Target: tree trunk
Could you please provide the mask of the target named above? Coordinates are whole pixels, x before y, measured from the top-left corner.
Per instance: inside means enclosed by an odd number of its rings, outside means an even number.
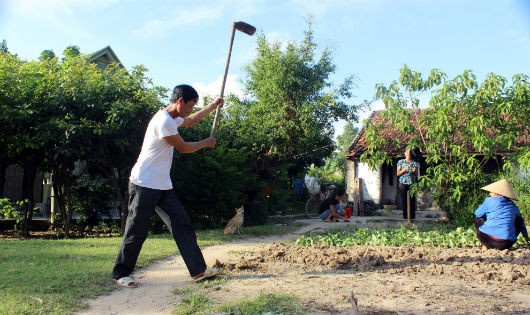
[[[65,237],[68,238],[70,237],[70,230],[72,219],[72,214],[73,210],[71,196],[71,185],[69,184],[65,184],[64,187],[64,203],[65,207],[64,216],[64,229]]]
[[[5,176],[8,165],[8,163],[4,160],[0,160],[0,197],[1,199],[4,195],[4,189],[6,174]]]
[[[115,195],[119,203],[120,207],[120,220],[121,232],[122,236],[125,230],[125,225],[128,213],[128,204],[126,199],[120,188],[118,177],[117,176],[116,177],[114,172],[111,172],[111,183],[113,187]]]
[[[110,180],[116,197],[119,203],[120,207],[120,224],[121,234],[123,235],[125,228],[126,221],[128,214],[128,203],[126,197],[128,192],[127,185],[125,189],[125,193],[122,193],[122,190],[120,186],[119,173],[117,169],[113,165],[111,161],[107,144],[106,141],[103,145],[104,148],[106,164],[101,167],[103,171],[107,176]]]
[[[28,200],[28,203],[25,203],[23,210],[23,227],[22,229],[23,237],[28,238],[30,235],[31,225],[33,216],[34,200],[34,195],[33,197],[34,189],[33,185],[37,172],[37,168],[30,165],[24,166],[23,181],[23,200]]]
[[[62,225],[63,233],[64,231],[66,237],[68,237],[69,233],[69,227],[67,223],[67,219],[65,195],[63,190],[61,189],[61,185],[57,183],[57,179],[54,179],[53,183],[53,187],[57,204],[62,221]]]

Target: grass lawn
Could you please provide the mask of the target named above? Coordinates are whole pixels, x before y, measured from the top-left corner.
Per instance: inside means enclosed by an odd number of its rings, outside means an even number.
[[[121,237],[97,238],[50,240],[37,239],[23,240],[0,240],[0,314],[69,314],[84,305],[82,300],[100,295],[115,288],[111,278],[111,273],[115,258],[121,242]],[[226,236],[219,230],[196,231],[200,247],[218,244],[229,239],[262,235],[286,233],[298,228],[300,226],[269,226],[246,227],[244,236]],[[137,268],[146,266],[159,259],[179,253],[170,235],[149,236],[144,244],[138,261]]]

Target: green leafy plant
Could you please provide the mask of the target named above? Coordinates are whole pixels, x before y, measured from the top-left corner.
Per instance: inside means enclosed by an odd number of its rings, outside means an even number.
[[[15,219],[20,217],[20,209],[17,207],[16,202],[12,202],[7,198],[0,198],[0,214],[2,217],[2,219]]]
[[[530,224],[530,176],[528,176],[530,170],[524,171],[521,170],[522,166],[516,167],[512,164],[508,164],[504,166],[507,173],[505,177],[512,185],[519,198],[515,202],[519,208],[522,215],[528,227]]]
[[[23,217],[22,213],[23,209],[29,205],[29,200],[12,201],[7,198],[0,198],[0,219],[10,219],[15,221],[14,227],[16,231],[20,225],[23,221]],[[32,212],[36,212],[39,209],[35,208]]]
[[[427,229],[421,230],[414,225],[410,228],[404,227],[383,229],[377,228],[372,229],[366,228],[362,228],[322,234],[316,234],[300,237],[296,240],[296,244],[302,246],[314,246],[318,245],[337,246],[339,247],[344,246],[365,245],[376,246],[421,246],[444,247],[448,248],[478,246],[479,244],[473,227],[464,228],[460,227],[452,229],[445,227],[439,227],[435,229]]]

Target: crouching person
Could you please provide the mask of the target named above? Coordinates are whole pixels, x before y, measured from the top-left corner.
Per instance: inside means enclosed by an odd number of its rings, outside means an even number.
[[[349,219],[345,215],[345,211],[341,207],[341,202],[345,196],[345,191],[343,188],[339,188],[335,194],[322,201],[319,208],[319,217],[323,220],[327,222],[334,222],[337,220],[341,219],[345,222],[349,222]]]
[[[519,199],[506,179],[504,179],[481,188],[490,193],[490,197],[487,197],[475,212],[475,216],[474,223],[478,239],[482,245],[483,250],[493,248],[501,250],[510,249],[516,241],[520,232],[528,243],[530,244],[527,228],[518,207],[513,201]]]

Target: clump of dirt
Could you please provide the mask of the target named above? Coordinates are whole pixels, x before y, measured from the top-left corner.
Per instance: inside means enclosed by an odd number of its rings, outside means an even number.
[[[364,314],[371,314],[411,312],[415,314],[465,314],[478,313],[528,314],[530,310],[530,301],[528,294],[530,287],[530,250],[523,249],[499,251],[495,250],[484,251],[479,248],[458,248],[454,249],[374,246],[334,247],[302,247],[292,244],[274,243],[259,250],[247,253],[235,260],[221,262],[230,278],[235,280],[223,285],[223,289],[211,293],[222,299],[265,291],[278,291],[297,295],[307,308],[321,312],[351,312],[350,296],[353,291],[359,299],[359,305]],[[230,286],[232,282],[244,287],[244,290]]]

